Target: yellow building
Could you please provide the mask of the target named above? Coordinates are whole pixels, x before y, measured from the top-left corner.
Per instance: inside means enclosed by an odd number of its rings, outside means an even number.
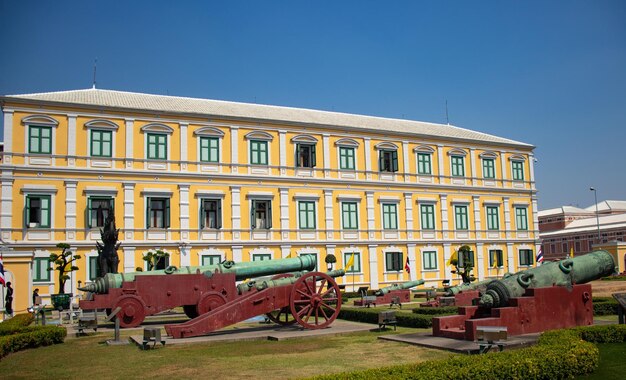
[[[120,272],[145,267],[144,254],[158,248],[171,254],[166,265],[184,266],[206,264],[225,259],[239,261],[274,259],[308,254],[317,256],[320,269],[325,269],[324,258],[329,254],[335,254],[339,268],[355,253],[355,267],[338,282],[350,290],[365,285],[375,289],[399,280],[426,279],[426,286],[439,286],[443,279],[460,280],[445,264],[460,246],[469,245],[474,253],[476,275],[480,280],[532,266],[538,245],[536,192],[533,169],[533,145],[447,125],[293,108],[93,89],[0,97],[4,118],[4,150],[1,171],[0,225],[5,267],[15,290],[14,310],[27,309],[33,288],[39,288],[45,303],[58,290],[47,259],[59,241],[68,243],[81,258],[65,290],[76,293],[77,283],[92,281],[96,272],[96,245],[106,213],[113,212],[120,232]],[[410,273],[404,270],[408,260]]]

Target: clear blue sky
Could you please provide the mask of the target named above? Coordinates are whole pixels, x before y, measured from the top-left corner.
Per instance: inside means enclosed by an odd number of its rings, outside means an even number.
[[[589,185],[598,188],[598,199],[626,199],[626,1],[278,1],[16,1],[0,0],[0,91],[1,95],[89,88],[92,84],[93,64],[97,57],[97,88],[272,104],[445,123],[445,101],[448,100],[451,124],[536,145],[536,176],[540,209],[569,205],[588,206],[594,204]]]

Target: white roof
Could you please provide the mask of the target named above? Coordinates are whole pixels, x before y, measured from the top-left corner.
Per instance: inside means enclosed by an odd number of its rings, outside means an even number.
[[[597,232],[598,221],[601,229],[602,230],[617,228],[622,228],[626,227],[626,213],[622,214],[617,214],[604,216],[600,216],[597,221],[596,217],[574,220],[563,229],[555,231],[543,232],[539,235],[543,238],[565,234],[570,234],[574,233],[587,232],[593,233]]]
[[[584,209],[572,206],[561,206],[561,207],[538,211],[538,217],[544,217],[552,215],[580,214],[592,214],[595,212],[591,212],[586,209]]]
[[[446,139],[479,141],[483,143],[510,145],[526,149],[534,149],[532,145],[450,125],[343,113],[277,106],[183,97],[157,95],[98,89],[84,89],[67,91],[3,96],[0,100],[11,101],[40,101],[40,102],[103,107],[122,109],[182,114],[231,119],[242,119],[283,123],[291,123],[332,127],[363,129],[377,131],[426,136],[434,136]]]
[[[606,212],[617,212],[622,211],[626,212],[626,201],[608,200],[597,203],[599,213]],[[595,212],[596,208],[595,204],[584,209],[591,212]]]

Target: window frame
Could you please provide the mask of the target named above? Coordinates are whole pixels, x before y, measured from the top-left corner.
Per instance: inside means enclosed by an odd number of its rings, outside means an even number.
[[[358,202],[348,201],[341,201],[341,212],[342,230],[358,230],[359,224]],[[349,206],[350,208],[354,207],[354,210],[350,209],[346,210],[346,206]],[[345,217],[347,213],[348,218]],[[352,223],[354,220],[354,226]]]
[[[405,263],[404,262],[404,253],[401,251],[385,251],[385,272],[401,272],[404,268]],[[396,266],[393,264],[398,264],[398,268],[396,270]],[[398,259],[399,256],[399,261]]]
[[[272,228],[272,200],[268,199],[251,199],[250,208],[251,216],[250,225],[252,230],[268,230]],[[265,205],[266,203],[265,216],[263,219],[265,221],[263,227],[257,227],[257,220],[256,216],[257,210],[257,206],[264,203]]]
[[[451,176],[454,177],[465,177],[465,167],[464,163],[465,161],[465,157],[461,155],[452,155],[450,156],[451,168]]]
[[[525,180],[524,173],[524,162],[521,160],[511,160],[511,164],[512,178],[513,181],[523,181]]]
[[[26,228],[33,229],[50,229],[52,220],[52,196],[44,194],[27,194],[25,197],[25,210],[24,221]],[[39,208],[38,221],[38,225],[34,226],[30,226],[31,222],[32,210],[32,201],[37,198],[41,203]],[[47,206],[48,207],[44,208],[42,200],[47,200]],[[45,209],[47,218],[43,222],[44,216],[42,213]]]
[[[200,257],[200,265],[203,266],[217,265],[218,264],[222,261],[222,256],[218,254],[202,254]],[[212,263],[213,259],[217,259],[217,263]],[[205,259],[208,259],[209,263],[205,263]]]
[[[200,229],[205,230],[217,230],[222,228],[222,199],[218,198],[203,197],[199,199],[199,204],[200,208],[199,217],[200,215],[199,222]],[[215,227],[207,226],[207,222],[209,219],[207,214],[211,211],[215,211]],[[215,210],[207,210],[206,205],[208,203],[215,203]]]
[[[88,263],[88,267],[87,280],[90,281],[94,281],[98,276],[99,269],[98,267],[99,263],[98,260],[98,256],[87,256]]]
[[[379,149],[379,172],[384,173],[394,173],[398,172],[399,168],[398,159],[398,153],[397,149]]]
[[[499,222],[499,207],[490,205],[485,207],[485,211],[487,222],[487,230],[492,231],[496,231],[500,229]]]
[[[108,158],[112,157],[113,149],[113,131],[104,129],[94,129],[90,129],[90,156],[93,157],[104,158]],[[100,145],[100,153],[98,154],[94,153],[94,148],[96,145]],[[104,152],[103,145],[108,142],[108,154]],[[106,135],[108,135],[109,140],[105,141],[103,137]],[[95,134],[100,134],[100,139],[95,138]]]
[[[170,228],[171,211],[170,206],[170,197],[154,196],[147,196],[146,199],[146,229],[166,229]],[[158,214],[152,214],[153,211],[159,212],[157,211],[161,209],[156,209],[152,207],[152,201],[158,202],[163,200],[163,226],[152,226],[153,217],[158,218]]]
[[[490,157],[486,157],[482,158],[482,166],[483,178],[488,179],[495,179],[495,159]]]
[[[356,170],[356,151],[354,147],[343,146],[339,146],[339,166],[340,170]],[[344,158],[345,160],[345,166],[344,163]],[[350,152],[350,154],[346,153]]]
[[[268,253],[253,253],[251,259],[252,262],[259,261],[265,261],[272,260],[272,254]]]
[[[268,166],[269,160],[269,155],[268,151],[269,145],[267,140],[250,139],[249,143],[250,147],[250,152],[249,150],[250,158],[250,165]],[[262,162],[255,162],[258,160]],[[264,149],[260,149],[261,146]]]
[[[469,211],[467,205],[454,205],[455,225],[455,230],[465,231],[469,230],[469,219],[468,215]],[[464,213],[459,211],[464,210]]]
[[[519,265],[522,266],[532,266],[534,263],[534,253],[532,249],[520,249],[518,250],[519,260]]]
[[[52,154],[53,135],[53,131],[51,126],[40,125],[36,124],[28,124],[28,153],[33,154]],[[38,142],[38,149],[34,149],[32,143],[34,138],[36,138]],[[44,130],[48,131],[49,135],[48,137],[43,137],[41,132]],[[33,136],[33,131],[38,129],[39,135],[37,136]],[[47,144],[42,144],[42,139],[47,139]],[[44,145],[47,145],[47,149],[48,150],[44,149]]]
[[[385,230],[398,230],[398,204],[396,203],[384,202],[386,203],[381,203],[383,228]],[[393,211],[390,209],[393,208]]]
[[[504,266],[504,261],[503,250],[501,249],[490,249],[489,251],[488,249],[489,261],[489,268],[503,268]],[[494,265],[494,255],[491,253],[495,253],[495,262],[499,265],[495,266]]]
[[[211,163],[220,163],[220,138],[213,136],[199,136],[200,162]],[[213,155],[214,152],[214,159],[212,159]],[[204,145],[206,141],[206,147]],[[205,157],[205,152],[206,154],[206,160]],[[211,146],[214,144],[216,146]]]
[[[438,258],[437,251],[423,251],[422,254],[422,269],[425,270],[438,270]],[[431,259],[427,260],[426,258],[427,256],[431,256]],[[434,258],[434,267],[432,264],[432,260],[430,260]],[[427,265],[427,261],[430,264],[432,265]]]
[[[517,230],[522,231],[528,231],[528,208],[526,207],[515,207],[516,226]],[[523,215],[520,214],[520,211],[523,211]],[[523,220],[520,218],[523,217]]]
[[[108,208],[102,211],[108,210],[109,213],[114,213],[115,209],[114,198],[110,196],[93,196],[88,196],[87,203],[87,228],[100,228],[104,227],[104,224],[108,215],[105,216],[103,211],[102,220],[102,225],[98,225],[97,222],[98,218],[97,211],[98,210],[93,208],[93,200],[104,201],[108,201]],[[93,212],[96,212],[96,225],[92,225],[93,217]]]
[[[146,132],[146,158],[149,160],[153,160],[166,161],[168,158],[168,134],[163,132]],[[163,146],[163,151],[164,155],[162,158],[159,152],[159,148]],[[151,149],[154,145],[154,151],[151,155]],[[152,137],[156,139],[156,141],[151,141]]]
[[[301,142],[297,142],[295,150],[295,166],[299,168],[312,168],[316,167],[316,143]],[[303,161],[301,164],[301,159],[304,159],[308,160],[308,166]],[[303,150],[307,150],[305,154],[303,154]]]
[[[361,253],[359,252],[343,252],[344,266],[347,264],[351,257],[353,253],[354,255],[354,262],[353,266],[349,268],[345,268],[346,274],[351,273],[353,274],[362,273],[361,260]]]
[[[432,175],[432,153],[422,152],[417,152],[417,171],[418,175]],[[427,171],[426,169],[427,166]]]
[[[309,200],[297,200],[298,212],[298,228],[302,230],[315,230],[317,225],[316,214],[316,202]],[[302,206],[305,206],[305,209],[303,210]],[[309,224],[312,220],[312,226]]]
[[[420,204],[420,226],[421,230],[425,230],[432,231],[436,229],[435,210],[435,204]],[[429,213],[424,213],[424,208],[429,208],[431,209]],[[431,218],[425,220],[425,216],[427,219],[430,215]],[[429,226],[432,221],[432,227]],[[425,224],[429,224],[426,227]],[[425,221],[429,223],[424,223]]]
[[[33,282],[42,283],[46,283],[52,281],[50,268],[51,262],[48,257],[35,257],[33,260]],[[43,273],[47,274],[46,277],[40,277],[38,276]]]

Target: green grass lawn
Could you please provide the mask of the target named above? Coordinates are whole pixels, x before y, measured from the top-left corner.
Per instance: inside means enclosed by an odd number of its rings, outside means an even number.
[[[598,369],[593,374],[580,377],[577,379],[592,380],[621,380],[626,378],[626,343],[605,343],[601,344],[596,344],[600,352],[600,359]]]
[[[224,379],[258,378],[269,379],[285,379],[307,377],[324,374],[377,367],[386,365],[407,363],[447,357],[447,352],[390,342],[377,339],[378,335],[426,331],[401,327],[394,331],[352,333],[347,335],[278,341],[252,341],[160,346],[153,350],[142,351],[136,345],[106,346],[105,341],[113,338],[111,333],[103,333],[75,339],[69,337],[64,344],[38,348],[10,354],[0,362],[0,371],[2,378],[11,379],[91,378],[123,379],[143,377],[158,378],[201,378]],[[125,332],[122,336],[129,336],[130,332]]]

